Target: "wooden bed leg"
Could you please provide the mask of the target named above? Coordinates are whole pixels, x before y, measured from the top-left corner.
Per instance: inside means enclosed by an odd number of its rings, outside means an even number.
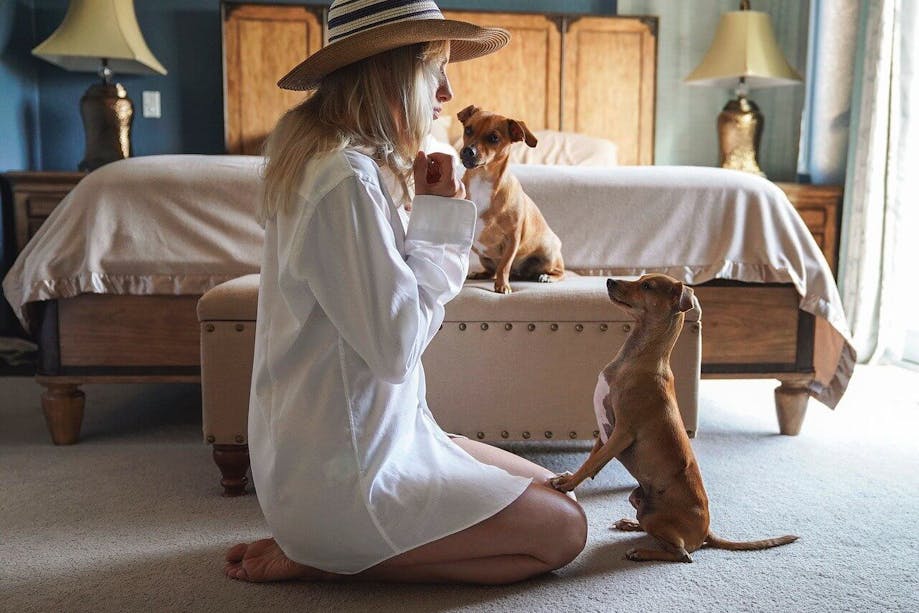
[[[222,475],[220,482],[224,489],[223,496],[233,497],[246,494],[248,479],[246,475],[250,464],[248,446],[244,445],[222,444],[213,444],[213,458]]]
[[[784,435],[796,436],[800,433],[806,413],[809,394],[806,385],[806,381],[799,378],[781,380],[781,385],[775,389],[775,403],[780,433]]]
[[[40,398],[46,421],[53,443],[57,445],[68,445],[76,443],[79,438],[84,413],[85,395],[79,388],[79,384],[61,384],[41,382],[47,388]]]

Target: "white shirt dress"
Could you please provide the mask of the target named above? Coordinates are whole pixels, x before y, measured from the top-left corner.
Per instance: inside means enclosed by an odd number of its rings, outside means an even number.
[[[476,219],[475,205],[466,200],[427,196],[416,196],[407,230],[399,207],[390,197],[373,159],[352,149],[314,159],[307,165],[297,204],[267,223],[261,276],[249,418],[249,445],[253,479],[261,509],[277,543],[290,559],[328,572],[355,574],[389,558],[464,529],[494,515],[519,497],[532,481],[479,462],[451,441],[435,422],[426,404],[422,353],[442,323],[445,304],[459,292],[466,274]]]

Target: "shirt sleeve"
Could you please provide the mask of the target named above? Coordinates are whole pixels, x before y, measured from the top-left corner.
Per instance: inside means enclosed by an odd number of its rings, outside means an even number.
[[[395,215],[378,186],[354,176],[343,181],[317,203],[304,228],[296,232],[288,266],[293,277],[305,281],[322,309],[347,343],[361,356],[375,376],[393,383],[402,382],[415,368],[423,352],[443,320],[444,305],[460,291],[465,276],[476,216],[475,206],[470,201],[429,196],[417,196],[405,243],[406,258],[399,252],[387,213]]]

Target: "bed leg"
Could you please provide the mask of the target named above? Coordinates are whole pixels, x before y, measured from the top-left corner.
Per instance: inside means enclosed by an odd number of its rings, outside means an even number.
[[[775,403],[780,433],[784,435],[796,436],[800,433],[806,413],[809,395],[805,380],[798,378],[780,380],[781,385],[775,389]]]
[[[79,384],[61,384],[42,382],[46,388],[41,397],[41,403],[52,440],[55,445],[68,445],[76,443],[79,438],[84,413],[85,395],[79,388]]]
[[[223,496],[232,497],[246,494],[248,479],[246,475],[250,465],[248,445],[220,444],[214,444],[212,455],[222,475],[220,483],[224,489]]]

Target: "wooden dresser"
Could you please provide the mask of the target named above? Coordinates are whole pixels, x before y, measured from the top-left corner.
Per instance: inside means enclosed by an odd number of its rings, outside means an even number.
[[[12,203],[15,243],[15,252],[19,253],[54,209],[69,192],[87,174],[82,172],[52,172],[24,171],[4,173],[3,177],[9,183],[12,196]]]
[[[832,272],[836,276],[838,257],[838,239],[844,187],[831,185],[815,185],[781,182],[777,184],[786,194],[800,215],[823,252]]]

